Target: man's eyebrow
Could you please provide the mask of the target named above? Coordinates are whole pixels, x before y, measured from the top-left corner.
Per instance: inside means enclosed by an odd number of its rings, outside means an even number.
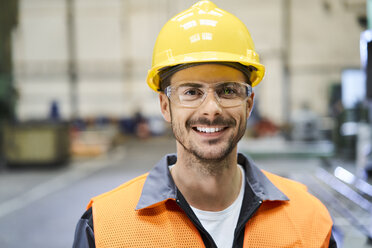
[[[222,81],[216,84],[219,84],[217,85],[230,84],[246,84],[248,83],[237,81]]]
[[[184,86],[189,87],[200,88],[204,87],[204,85],[200,83],[192,82],[185,82],[181,83],[177,86],[179,86],[186,87]]]

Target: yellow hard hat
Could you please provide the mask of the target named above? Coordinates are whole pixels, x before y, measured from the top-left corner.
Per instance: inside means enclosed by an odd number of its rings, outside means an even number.
[[[202,0],[193,5],[192,7],[180,13],[168,21],[161,30],[157,38],[153,51],[152,68],[148,71],[147,80],[148,85],[155,91],[159,91],[159,70],[175,65],[188,63],[213,62],[237,62],[243,65],[254,67],[250,79],[252,86],[256,86],[263,78],[265,71],[265,67],[259,63],[259,56],[255,51],[254,45],[251,37],[245,25],[235,16],[219,8],[213,2],[206,0]]]

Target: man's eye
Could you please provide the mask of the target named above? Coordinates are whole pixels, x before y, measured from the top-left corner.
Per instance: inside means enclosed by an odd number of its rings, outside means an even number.
[[[235,93],[235,91],[233,89],[226,87],[223,89],[223,92],[225,95],[229,95]]]
[[[197,96],[202,94],[202,92],[200,90],[196,89],[188,89],[186,90],[182,93],[186,96]]]
[[[185,92],[185,95],[196,95],[197,93],[197,91],[195,90],[189,90]]]
[[[222,88],[220,92],[219,92],[221,96],[229,96],[233,95],[237,93],[236,89],[235,89],[231,87],[225,87],[223,88]]]

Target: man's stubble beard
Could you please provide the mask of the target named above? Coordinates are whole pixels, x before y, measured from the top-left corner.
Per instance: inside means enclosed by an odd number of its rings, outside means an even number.
[[[190,125],[186,125],[190,121],[186,121],[184,128],[181,128],[180,123],[177,124],[173,118],[172,111],[170,108],[171,124],[172,130],[175,138],[178,142],[189,155],[190,153],[189,159],[190,165],[198,163],[202,163],[207,166],[199,169],[205,170],[205,172],[214,174],[226,167],[230,165],[227,160],[229,154],[233,151],[237,144],[245,134],[247,120],[245,117],[242,122],[238,123],[234,120],[235,126],[229,126],[229,128],[238,127],[238,133],[234,136],[234,132],[230,137],[226,138],[227,144],[218,151],[213,153],[216,155],[207,154],[196,144],[186,138],[188,133],[192,131]],[[222,142],[216,139],[209,141],[209,145],[213,145]],[[194,119],[193,124],[199,123],[198,121]]]

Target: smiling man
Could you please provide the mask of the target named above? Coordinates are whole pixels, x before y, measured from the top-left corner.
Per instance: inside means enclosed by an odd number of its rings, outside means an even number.
[[[77,226],[75,236],[74,247],[307,247],[337,247],[331,235],[332,221],[327,210],[320,201],[308,193],[304,185],[261,170],[250,160],[237,152],[237,144],[244,135],[247,121],[253,107],[254,95],[252,88],[260,82],[264,74],[264,66],[259,63],[259,59],[248,31],[242,22],[230,13],[218,8],[211,1],[203,0],[171,19],[160,32],[154,49],[153,65],[147,76],[148,85],[159,94],[161,112],[166,121],[171,123],[177,146],[177,154],[165,156],[150,172],[126,183],[111,191],[92,199]]]

